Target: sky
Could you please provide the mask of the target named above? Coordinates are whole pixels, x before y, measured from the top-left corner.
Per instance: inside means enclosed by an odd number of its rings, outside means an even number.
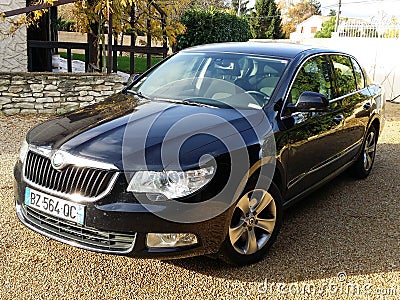
[[[353,17],[368,18],[378,15],[379,11],[383,11],[390,16],[400,16],[400,0],[342,0],[342,7],[341,11],[343,17]],[[322,15],[328,15],[331,8],[337,10],[339,0],[319,0],[321,4]]]
[[[383,11],[390,16],[395,16],[400,17],[400,0],[342,0],[342,7],[341,11],[343,17],[362,18],[369,19],[374,16],[377,16],[379,11]],[[333,9],[337,10],[339,0],[318,0],[321,4],[322,15],[328,15],[330,10]],[[250,0],[248,7],[253,7],[256,0]],[[275,1],[279,3],[279,0]],[[299,0],[293,0],[295,2]]]

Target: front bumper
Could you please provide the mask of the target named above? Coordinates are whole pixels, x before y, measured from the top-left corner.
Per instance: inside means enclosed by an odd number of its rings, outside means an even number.
[[[102,203],[105,201],[85,202],[79,202],[86,206],[85,224],[81,225],[51,217],[24,205],[24,193],[27,186],[22,177],[22,162],[17,162],[14,171],[15,182],[14,187],[17,214],[21,222],[31,229],[55,240],[88,250],[97,252],[130,256],[166,259],[173,258],[178,258],[216,253],[220,248],[227,234],[230,210],[229,209],[222,214],[212,219],[197,223],[178,223],[166,220],[155,215],[147,210],[139,203],[130,203],[123,199],[114,198],[112,205]],[[147,248],[146,243],[146,234],[151,232],[158,233],[191,233],[196,235],[198,243],[192,246],[171,248]],[[111,198],[119,195],[112,190],[107,197]]]

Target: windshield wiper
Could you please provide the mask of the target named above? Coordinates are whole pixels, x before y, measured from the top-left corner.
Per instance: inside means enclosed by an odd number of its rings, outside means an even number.
[[[218,106],[207,104],[196,102],[194,102],[186,100],[181,100],[166,98],[155,98],[152,100],[161,101],[170,102],[175,103],[194,106],[206,107],[213,108],[218,107]]]
[[[151,98],[145,95],[140,92],[132,90],[126,90],[127,92],[128,93],[138,97],[139,98],[149,100],[151,100]]]

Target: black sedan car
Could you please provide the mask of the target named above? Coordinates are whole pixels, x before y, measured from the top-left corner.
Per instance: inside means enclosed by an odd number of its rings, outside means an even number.
[[[89,250],[113,254],[167,259],[199,255],[213,255],[233,264],[253,263],[261,259],[275,240],[281,226],[284,209],[299,200],[347,169],[357,178],[367,178],[373,166],[378,137],[384,123],[384,96],[381,87],[373,83],[354,57],[338,51],[286,44],[246,43],[227,43],[201,46],[184,50],[168,58],[142,75],[134,77],[124,90],[103,102],[59,116],[31,129],[23,143],[14,171],[16,209],[19,219],[29,228],[53,239]]]

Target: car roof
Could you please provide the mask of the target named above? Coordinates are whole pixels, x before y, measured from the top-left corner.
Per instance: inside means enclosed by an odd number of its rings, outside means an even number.
[[[257,55],[269,56],[285,58],[290,59],[295,57],[299,54],[306,51],[314,53],[323,52],[337,52],[337,51],[320,48],[318,48],[311,46],[288,43],[257,42],[231,42],[227,43],[220,43],[196,46],[182,50],[182,52],[209,52],[232,53],[241,53]]]

